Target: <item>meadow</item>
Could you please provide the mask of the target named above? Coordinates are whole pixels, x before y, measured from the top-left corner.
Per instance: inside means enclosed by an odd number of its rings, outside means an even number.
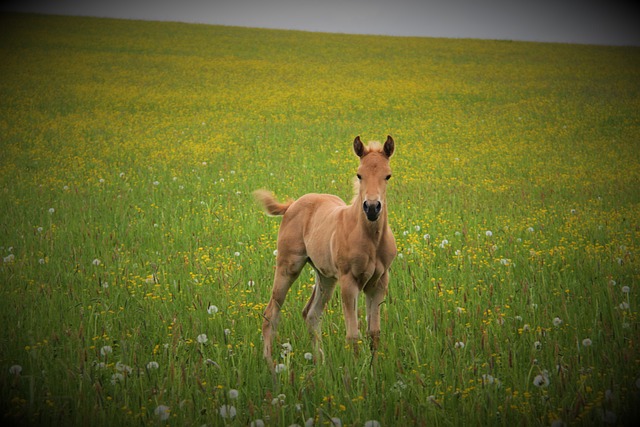
[[[640,414],[640,48],[496,41],[358,36],[120,20],[4,14],[0,15],[0,355],[0,409],[3,425],[308,426],[630,425]],[[389,133],[397,141],[388,193],[389,213],[399,252],[391,270],[390,290],[382,308],[382,334],[375,362],[364,338],[356,351],[346,345],[339,291],[334,296],[323,319],[324,365],[308,360],[312,345],[300,314],[314,286],[312,269],[306,268],[288,295],[275,344],[279,368],[275,383],[262,358],[261,325],[273,278],[278,219],[265,216],[250,194],[259,187],[271,190],[282,200],[309,192],[330,192],[350,201],[357,160],[350,145],[357,134],[366,140],[384,140]]]

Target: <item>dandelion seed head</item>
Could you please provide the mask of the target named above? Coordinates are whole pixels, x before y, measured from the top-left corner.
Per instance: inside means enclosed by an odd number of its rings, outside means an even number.
[[[116,370],[117,370],[120,372],[125,372],[128,374],[132,373],[133,369],[133,368],[128,365],[122,363],[118,361],[115,366]]]
[[[492,384],[495,382],[495,378],[492,375],[488,374],[483,374],[482,377],[483,383],[488,384]]]
[[[164,421],[170,418],[170,409],[168,406],[164,405],[160,405],[155,408],[154,413],[161,421]]]
[[[304,358],[309,361],[312,361],[313,359],[313,354],[309,352],[307,352],[304,354]]]
[[[237,389],[230,389],[228,393],[229,398],[232,399],[236,399],[239,397],[239,393]]]
[[[111,378],[111,384],[114,385],[115,385],[124,381],[124,375],[121,373],[114,373]]]
[[[381,425],[379,421],[375,420],[369,420],[364,423],[364,427],[381,427]]]
[[[561,325],[564,322],[559,317],[555,317],[553,320],[553,325],[557,327]]]
[[[219,409],[219,413],[222,417],[226,419],[230,419],[235,418],[236,414],[236,409],[234,406],[230,405],[222,405]]]
[[[105,357],[113,352],[112,346],[106,345],[100,349],[100,354]]]
[[[630,287],[625,285],[621,289],[622,292],[626,294],[630,293]]]
[[[286,365],[281,363],[282,364],[277,364],[275,367],[275,372],[279,374],[280,373],[284,373],[286,370]]]
[[[160,368],[158,362],[154,361],[149,361],[146,366],[148,370],[152,370]]]
[[[488,237],[492,237],[493,234],[491,230],[487,230],[485,233],[486,236]]]
[[[546,387],[548,386],[550,382],[548,376],[548,372],[544,371],[540,374],[536,375],[536,376],[533,381],[534,386],[541,388]]]
[[[21,374],[22,370],[23,369],[21,365],[15,364],[9,368],[9,373],[12,375],[17,375]]]
[[[199,334],[196,339],[198,343],[203,344],[207,342],[208,340],[208,338],[206,334]]]
[[[208,314],[213,315],[217,313],[218,313],[219,310],[217,306],[213,305],[209,305],[209,307],[207,309]]]
[[[253,421],[252,421],[250,425],[250,427],[265,427],[265,424],[263,420],[261,419],[257,419]]]
[[[586,338],[582,340],[582,344],[584,347],[588,347],[592,345],[592,340],[588,338]]]

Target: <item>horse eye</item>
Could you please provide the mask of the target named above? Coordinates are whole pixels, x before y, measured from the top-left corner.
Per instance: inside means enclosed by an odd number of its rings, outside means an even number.
[[[362,179],[362,176],[359,174],[357,174],[357,179],[360,180]]]
[[[387,175],[385,179],[386,180],[388,181],[391,177],[391,175]]]

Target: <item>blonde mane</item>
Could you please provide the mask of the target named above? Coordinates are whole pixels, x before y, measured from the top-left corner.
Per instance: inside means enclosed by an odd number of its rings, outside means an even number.
[[[369,153],[374,152],[382,153],[383,151],[383,145],[378,141],[370,141],[366,147],[364,147],[364,151],[365,155]]]

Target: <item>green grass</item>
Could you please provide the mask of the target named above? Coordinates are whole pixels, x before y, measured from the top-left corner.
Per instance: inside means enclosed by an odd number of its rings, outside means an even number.
[[[633,48],[487,41],[335,35],[180,24],[0,14],[0,290],[0,397],[3,422],[31,425],[246,425],[261,419],[268,425],[330,425],[332,417],[357,427],[372,419],[384,426],[550,425],[558,419],[568,425],[632,424],[640,401],[639,289],[640,283],[640,50]],[[300,314],[314,284],[310,269],[305,270],[287,298],[276,347],[289,342],[293,351],[278,359],[287,367],[274,384],[261,356],[261,315],[270,294],[278,220],[264,215],[250,195],[257,188],[271,189],[282,199],[310,192],[328,192],[350,200],[357,159],[350,149],[353,138],[382,139],[391,133],[397,143],[389,194],[390,221],[401,253],[393,264],[389,295],[384,303],[379,359],[373,364],[365,341],[356,356],[346,345],[338,291],[323,320],[325,364],[315,365],[303,356],[312,348]],[[231,419],[220,416],[222,405],[232,405],[237,413]]]

